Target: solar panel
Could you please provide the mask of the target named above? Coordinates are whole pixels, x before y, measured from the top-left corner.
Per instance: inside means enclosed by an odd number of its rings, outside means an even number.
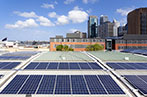
[[[97,63],[93,62],[85,63],[87,62],[79,62],[81,63],[75,62],[58,62],[60,63],[56,62],[49,62],[51,63],[45,62],[39,62],[41,63],[37,62],[33,62],[31,63],[23,69],[102,69]]]
[[[1,94],[16,94],[25,81],[28,77],[28,75],[17,75],[6,87],[2,90]]]
[[[69,69],[68,63],[62,62],[60,63],[59,64],[59,69]]]
[[[98,76],[100,79],[102,83],[110,95],[111,94],[125,94],[115,81],[110,77],[112,76],[106,75],[98,75]]]
[[[72,89],[72,93],[75,94],[89,94],[88,91],[87,86],[86,88],[86,84],[82,75],[71,75]]]
[[[80,69],[79,65],[77,64],[79,63],[69,63],[70,70],[71,69]]]
[[[83,69],[91,69],[88,64],[89,63],[79,63],[80,68]]]
[[[108,64],[111,68],[116,69],[147,69],[147,63],[107,63],[107,66]]]
[[[18,94],[35,94],[35,92],[37,88],[39,83],[42,76],[43,75],[30,75],[29,79],[28,79],[21,89]]]
[[[85,78],[88,85],[89,89],[92,95],[93,94],[107,94],[107,93],[99,80],[96,75],[85,75]]]
[[[35,69],[46,69],[48,65],[48,63],[44,62],[40,63]]]
[[[56,76],[54,75],[44,75],[43,79],[42,79],[41,83],[37,92],[37,94],[53,94],[54,87],[55,81]]]
[[[21,63],[19,62],[0,62],[0,69],[12,69],[19,65]]]
[[[56,62],[51,62],[47,68],[48,69],[57,69],[58,65],[58,63]]]
[[[140,89],[138,90],[144,94],[147,94],[147,75],[138,75],[140,76],[132,75],[125,75],[126,79],[137,89]]]
[[[56,86],[55,90],[55,94],[71,94],[70,83],[69,75],[58,75],[57,78]]]
[[[124,93],[121,89],[109,75],[71,75],[33,75],[18,75],[2,90],[1,94],[85,94],[83,95],[90,94],[124,94]]]
[[[40,63],[36,62],[32,62],[26,67],[24,68],[27,69],[35,69],[35,67]]]
[[[91,69],[102,69],[102,67],[100,67],[97,63],[91,62],[87,63],[93,68]]]

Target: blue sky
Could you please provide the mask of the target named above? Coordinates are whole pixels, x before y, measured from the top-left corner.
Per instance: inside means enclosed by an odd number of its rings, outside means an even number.
[[[136,8],[143,7],[147,7],[147,0],[0,0],[0,38],[8,37],[9,40],[49,40],[50,37],[54,37],[56,35],[66,35],[66,33],[76,31],[74,30],[79,30],[83,32],[87,32],[87,20],[89,15],[94,15],[98,16],[98,18],[102,15],[106,15],[108,16],[110,21],[111,21],[115,18],[122,25],[126,23],[126,16],[128,12]]]

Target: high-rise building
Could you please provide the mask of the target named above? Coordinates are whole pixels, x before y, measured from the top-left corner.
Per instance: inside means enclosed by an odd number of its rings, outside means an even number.
[[[108,21],[108,16],[101,15],[100,20],[100,25],[101,25],[106,22]]]
[[[114,19],[113,22],[114,26],[113,27],[113,36],[117,37],[118,35],[118,28],[120,25],[120,23]]]
[[[113,32],[114,28],[113,29],[114,25],[112,22],[108,21],[104,23],[103,24],[98,26],[98,31],[100,39],[101,38],[113,37],[115,35],[113,34],[114,30]]]
[[[147,8],[138,8],[140,9],[136,9],[129,13],[127,17],[128,25],[128,34],[134,34],[140,35],[144,34],[142,35],[147,34]]]
[[[98,17],[96,16],[89,16],[88,25],[88,38],[94,38],[98,37]]]

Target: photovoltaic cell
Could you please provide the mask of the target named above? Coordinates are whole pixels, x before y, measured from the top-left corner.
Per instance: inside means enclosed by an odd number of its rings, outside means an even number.
[[[56,76],[54,75],[44,75],[44,76],[41,83],[37,92],[37,94],[53,94],[54,87],[55,81]]]
[[[25,81],[27,79],[28,75],[17,75],[6,87],[2,90],[1,94],[16,94]]]
[[[80,69],[79,65],[77,64],[79,63],[69,63],[70,70],[71,69]]]
[[[93,69],[102,69],[97,63],[91,62],[89,63],[88,63],[92,68]]]
[[[97,63],[93,62],[85,63],[87,62],[79,62],[81,63],[77,62],[49,62],[51,63],[43,62],[38,63],[40,62],[34,62],[30,63],[26,68],[23,69],[102,69]]]
[[[107,63],[107,66],[108,64],[111,68],[116,69],[147,69],[147,63]]]
[[[80,68],[83,69],[91,69],[88,64],[89,63],[79,63]]]
[[[124,93],[114,80],[108,75],[70,75],[32,75],[18,75],[2,90],[1,94],[62,94],[66,95],[71,94],[79,95],[83,94],[84,95],[91,94],[95,95],[96,94],[124,94]]]
[[[34,69],[46,69],[48,65],[48,63],[43,62],[45,63],[41,63]]]
[[[98,79],[96,75],[85,75],[85,78],[88,85],[89,89],[92,95],[93,94],[107,94],[104,88],[101,83]]]
[[[26,67],[24,68],[27,69],[35,69],[35,67],[40,63],[36,62],[32,62]]]
[[[48,69],[57,69],[58,65],[59,64],[55,62],[51,62],[47,68]]]
[[[20,91],[19,94],[35,94],[35,92],[39,83],[42,76],[43,75],[30,75],[29,79],[28,79]]]
[[[125,75],[126,78],[136,89],[140,89],[138,90],[144,94],[147,94],[147,81],[146,83],[147,76],[144,75],[144,76],[139,75],[141,76],[131,75]]]
[[[111,77],[112,76],[106,75],[98,75],[98,76],[106,89],[107,90],[109,94],[124,94],[124,92],[122,90],[117,84]]]
[[[61,62],[60,64],[59,62],[59,69],[69,69],[68,63]]]
[[[57,78],[56,86],[55,90],[55,94],[71,94],[70,83],[69,75],[58,75]]]
[[[89,94],[87,89],[86,84],[82,75],[71,75],[72,89],[72,93],[75,94]]]

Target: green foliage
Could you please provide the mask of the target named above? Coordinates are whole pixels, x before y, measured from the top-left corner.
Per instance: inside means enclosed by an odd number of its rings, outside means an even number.
[[[68,45],[64,45],[63,47],[63,51],[68,51],[69,48]]]
[[[57,46],[56,47],[56,51],[74,51],[74,49],[68,47],[68,45],[59,45]]]
[[[60,45],[56,46],[56,51],[62,51],[63,47],[63,45]]]
[[[74,51],[74,49],[72,48],[67,49],[70,51]]]
[[[102,45],[98,44],[93,44],[95,45],[89,45],[86,47],[86,51],[94,51],[103,50],[104,49]]]

